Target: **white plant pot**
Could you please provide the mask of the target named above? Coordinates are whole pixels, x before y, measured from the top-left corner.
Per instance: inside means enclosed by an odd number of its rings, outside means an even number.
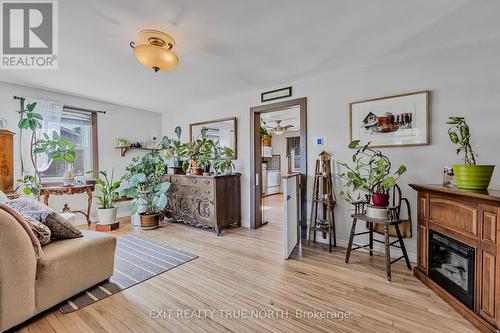
[[[141,224],[140,219],[140,213],[141,213],[145,212],[146,208],[145,205],[139,203],[137,211],[135,214],[131,215],[131,225],[135,227],[140,227]]]
[[[97,208],[97,214],[99,222],[99,224],[103,225],[107,225],[115,223],[116,219],[117,211],[118,207],[113,207],[111,208]]]
[[[369,205],[368,206],[366,209],[366,216],[373,218],[382,219],[387,219],[388,217],[388,209],[385,207],[380,207]]]

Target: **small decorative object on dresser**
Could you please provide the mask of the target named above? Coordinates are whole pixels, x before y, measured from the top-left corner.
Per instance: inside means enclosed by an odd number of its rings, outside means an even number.
[[[121,184],[121,180],[114,181],[114,170],[112,170],[110,179],[106,171],[95,171],[91,170],[86,173],[97,174],[103,178],[95,178],[96,185],[96,189],[100,194],[96,196],[99,207],[97,209],[97,213],[99,221],[96,226],[96,230],[105,226],[109,226],[109,228],[115,229],[119,227],[119,222],[116,222],[117,209],[114,205],[115,200],[120,196],[118,190]],[[107,231],[108,228],[103,228]]]
[[[172,184],[167,192],[168,202],[165,209],[167,214],[177,221],[205,228],[213,228],[218,236],[223,228],[232,225],[241,226],[240,174],[234,173],[230,175],[200,176],[178,175],[166,175],[165,179]]]
[[[417,266],[414,270],[414,275],[483,332],[499,332],[500,324],[500,190],[474,191],[439,185],[427,185],[411,184],[410,186],[418,192],[417,199],[418,224],[417,229]]]
[[[453,125],[449,128],[448,132],[450,139],[454,144],[458,145],[457,152],[458,155],[462,153],[464,154],[464,165],[456,164],[453,167],[453,171],[458,188],[483,190],[488,188],[495,166],[493,165],[476,165],[475,152],[473,151],[469,141],[471,136],[469,127],[464,118],[463,117],[451,116],[446,124]]]

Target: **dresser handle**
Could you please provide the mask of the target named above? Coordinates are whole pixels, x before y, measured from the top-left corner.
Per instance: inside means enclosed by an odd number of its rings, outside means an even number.
[[[172,177],[171,180],[171,181],[175,183],[176,181],[177,183],[177,178]]]
[[[191,189],[193,193],[197,191],[195,188],[193,188]]]
[[[209,180],[205,180],[204,183],[208,185],[210,182]]]
[[[193,179],[192,178],[192,183],[195,184],[197,183],[197,180]]]
[[[210,190],[205,190],[206,195],[207,194],[210,194]]]

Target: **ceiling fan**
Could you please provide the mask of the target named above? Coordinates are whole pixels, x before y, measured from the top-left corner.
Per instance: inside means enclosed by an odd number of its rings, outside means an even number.
[[[271,126],[266,126],[266,128],[270,129],[273,133],[277,135],[281,135],[287,130],[290,128],[294,127],[293,125],[289,125],[283,126],[280,125],[282,121],[283,120],[275,120],[276,124],[277,125],[273,127]]]

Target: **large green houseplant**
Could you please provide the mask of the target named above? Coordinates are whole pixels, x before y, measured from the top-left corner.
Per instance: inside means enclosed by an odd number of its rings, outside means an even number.
[[[91,170],[86,173],[91,174],[98,174],[100,177],[95,179],[96,183],[96,191],[99,193],[96,196],[98,205],[97,212],[99,224],[105,225],[114,224],[116,221],[117,209],[114,205],[114,201],[119,197],[119,188],[121,184],[121,180],[114,181],[114,171],[113,169],[109,178],[106,171],[97,171]]]
[[[145,211],[140,213],[141,227],[143,229],[154,229],[158,227],[161,212],[163,211],[167,204],[167,199],[166,192],[170,186],[170,183],[163,181],[160,177],[154,176],[148,176],[143,173],[139,173],[133,175],[129,181],[129,187],[123,191],[123,195],[133,199],[131,206],[131,213],[134,214],[137,212],[140,205],[145,206]]]
[[[397,179],[406,172],[407,168],[403,165],[399,166],[395,172],[391,173],[392,164],[389,158],[380,151],[370,147],[370,142],[364,145],[360,145],[360,140],[353,140],[348,147],[352,149],[356,149],[356,153],[352,157],[353,166],[346,163],[338,163],[345,169],[340,172],[339,176],[346,181],[345,187],[350,189],[341,192],[342,198],[351,203],[355,201],[362,200],[361,194],[364,194],[369,200],[371,197],[374,206],[384,207],[388,205],[389,201],[389,190],[396,185]],[[353,197],[355,192],[358,197]]]
[[[122,191],[122,195],[133,199],[131,209],[131,214],[139,213],[141,227],[145,229],[150,229],[158,227],[160,213],[164,208],[166,204],[166,196],[160,195],[165,193],[170,183],[163,182],[165,171],[165,162],[158,151],[153,151],[146,154],[141,158],[134,158],[132,163],[126,168],[126,172],[123,179],[128,182],[128,187]]]
[[[455,177],[456,183],[459,188],[468,189],[483,190],[487,189],[491,180],[494,171],[495,165],[476,165],[476,158],[477,155],[473,150],[470,143],[470,129],[464,118],[465,117],[451,116],[447,124],[451,125],[448,131],[449,137],[452,143],[456,144],[459,147],[455,150],[458,155],[463,154],[464,164],[457,164],[453,165],[453,170]]]

